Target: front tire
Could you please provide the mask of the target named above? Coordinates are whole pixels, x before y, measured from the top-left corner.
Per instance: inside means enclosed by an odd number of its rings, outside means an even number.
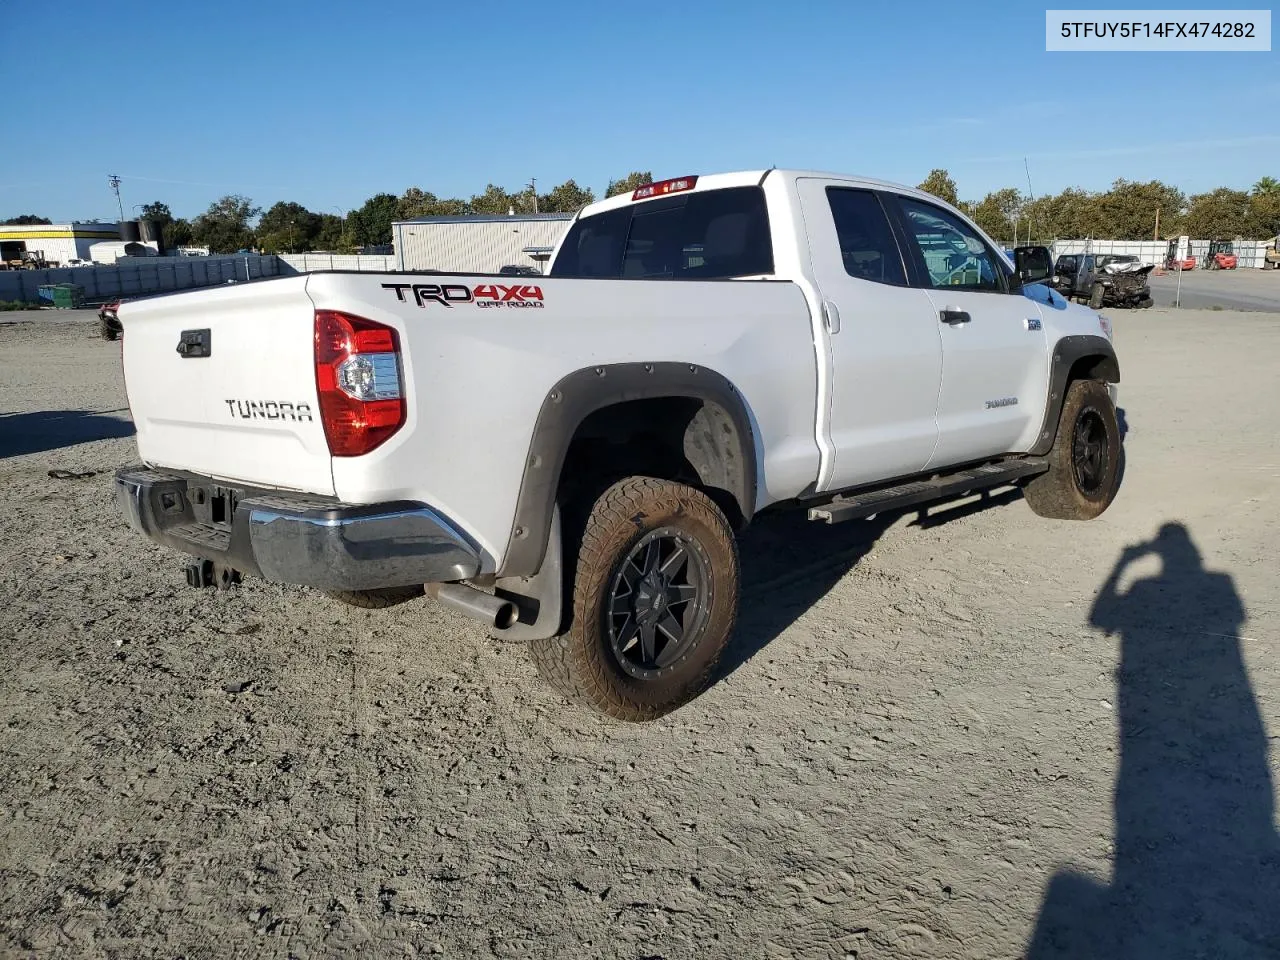
[[[705,690],[732,632],[738,609],[739,561],[735,536],[723,512],[703,492],[682,484],[646,477],[631,477],[613,484],[594,502],[583,531],[573,584],[572,621],[562,636],[528,642],[530,655],[540,675],[562,694],[602,714],[625,721],[650,721],[675,710]]]
[[[1115,408],[1105,384],[1094,380],[1080,380],[1071,384],[1066,393],[1053,446],[1047,458],[1051,467],[1048,471],[1029,480],[1024,486],[1024,496],[1031,509],[1040,516],[1053,519],[1086,520],[1095,518],[1105,511],[1114,499],[1118,490],[1122,454],[1120,429]]]
[[[1092,290],[1088,302],[1089,307],[1096,310],[1102,308],[1105,296],[1105,288],[1100,284],[1096,284]]]

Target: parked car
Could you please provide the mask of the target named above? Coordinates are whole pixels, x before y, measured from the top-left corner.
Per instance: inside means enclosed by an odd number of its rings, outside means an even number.
[[[360,607],[387,607],[425,594],[484,623],[495,636],[524,641],[539,672],[556,690],[602,713],[634,722],[658,717],[704,690],[732,633],[741,588],[736,536],[762,511],[792,508],[823,524],[859,519],[1001,486],[1020,486],[1031,510],[1044,517],[1085,521],[1104,513],[1118,490],[1121,441],[1114,396],[1120,374],[1109,322],[1093,310],[1045,296],[1052,260],[1044,247],[1022,248],[1012,268],[967,215],[918,189],[858,177],[760,170],[665,180],[584,207],[561,238],[546,277],[324,271],[123,303],[123,363],[140,462],[115,477],[119,508],[135,530],[196,559],[186,570],[191,584],[230,586],[241,574],[312,587]]]
[[[1130,308],[1148,308],[1153,305],[1148,278],[1155,265],[1145,265],[1136,255],[1104,255],[1097,260],[1098,272],[1094,285],[1102,289],[1101,306],[1110,306]]]
[[[1103,305],[1103,297],[1106,289],[1097,283],[1097,269],[1095,257],[1089,254],[1063,254],[1056,259],[1051,286],[1064,297],[1088,304],[1092,309],[1100,309]]]

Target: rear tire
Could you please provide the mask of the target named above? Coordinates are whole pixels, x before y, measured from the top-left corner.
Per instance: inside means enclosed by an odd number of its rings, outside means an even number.
[[[1078,380],[1069,385],[1062,408],[1054,444],[1047,457],[1050,467],[1048,471],[1026,482],[1023,489],[1025,499],[1035,513],[1046,518],[1072,520],[1090,520],[1102,514],[1114,499],[1119,487],[1119,474],[1122,454],[1120,429],[1116,410],[1105,384],[1095,380]]]
[[[356,591],[323,591],[326,596],[354,607],[365,609],[386,609],[412,600],[425,595],[425,587],[421,585]]]
[[[703,492],[679,483],[645,477],[629,477],[610,486],[593,504],[583,530],[572,589],[572,618],[567,631],[558,637],[528,642],[530,656],[543,679],[568,698],[615,719],[636,722],[654,720],[685,704],[707,688],[738,615],[739,561],[735,536],[723,512]]]

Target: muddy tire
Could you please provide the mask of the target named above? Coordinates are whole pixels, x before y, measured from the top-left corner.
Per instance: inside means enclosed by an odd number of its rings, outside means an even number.
[[[634,722],[654,720],[690,701],[707,687],[736,622],[739,593],[739,561],[735,536],[723,512],[704,493],[683,484],[646,477],[630,477],[611,485],[593,504],[583,527],[572,586],[572,613],[567,631],[550,639],[529,641],[529,653],[542,679],[568,698],[609,717]]]
[[[1105,287],[1101,284],[1097,282],[1092,289],[1088,302],[1089,307],[1096,310],[1102,308],[1105,296]]]
[[[425,587],[421,585],[357,591],[323,591],[326,596],[351,606],[366,609],[386,609],[412,600],[424,595]]]
[[[1023,486],[1024,497],[1033,511],[1042,517],[1070,520],[1090,520],[1102,514],[1112,502],[1118,490],[1122,455],[1121,432],[1115,408],[1105,384],[1095,380],[1079,380],[1069,385],[1061,412],[1054,444],[1047,457],[1051,467],[1047,472],[1033,478]]]
[[[101,338],[108,341],[115,341],[119,339],[120,329],[118,325],[118,321],[113,321],[100,315],[99,322],[99,330]]]

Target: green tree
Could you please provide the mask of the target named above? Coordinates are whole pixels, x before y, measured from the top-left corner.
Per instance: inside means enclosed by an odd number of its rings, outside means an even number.
[[[1134,239],[1154,236],[1157,208],[1160,212],[1161,233],[1186,232],[1182,219],[1187,203],[1186,196],[1177,188],[1158,181],[1138,182],[1121,179],[1114,181],[1110,190],[1097,197],[1097,223],[1091,236],[1113,239]]]
[[[1254,186],[1250,194],[1250,226],[1249,235],[1256,239],[1270,239],[1280,234],[1280,181],[1270,176],[1264,176]]]
[[[620,194],[632,192],[639,187],[654,182],[653,174],[649,171],[634,171],[619,180],[610,180],[605,193],[606,198]]]
[[[398,199],[397,218],[403,220],[440,216],[460,216],[468,213],[468,205],[466,201],[456,198],[442,199],[430,192],[424,191],[417,187],[411,187]]]
[[[507,214],[512,208],[517,206],[516,197],[500,187],[493,184],[488,184],[484,192],[471,198],[468,205],[469,211],[476,214]]]
[[[256,229],[259,246],[267,252],[297,252],[312,249],[323,222],[321,216],[294,202],[276,202],[262,217]]]
[[[468,211],[467,202],[460,199],[441,199],[431,192],[426,192],[417,187],[410,187],[399,199],[397,209],[397,220],[409,220],[425,217],[465,215]]]
[[[198,243],[209,247],[211,252],[222,253],[232,252],[249,247],[253,244],[254,234],[249,222],[261,213],[261,208],[255,207],[248,198],[238,195],[228,195],[213,203],[205,213],[196,218],[192,226],[194,238]]]
[[[53,223],[49,219],[30,214],[13,217],[3,221],[4,225],[47,225]]]
[[[1008,241],[1014,234],[1015,222],[1019,219],[1024,200],[1017,188],[1005,188],[990,193],[979,202],[971,206],[970,214],[979,227],[991,237],[999,241]]]
[[[389,244],[392,239],[391,225],[397,218],[399,199],[394,194],[380,193],[370,198],[358,209],[350,212],[348,216],[348,224],[354,243],[358,246]]]
[[[554,188],[548,193],[542,196],[539,201],[539,208],[540,212],[561,213],[575,213],[584,206],[594,201],[594,193],[589,189],[578,186],[574,180],[570,179]]]
[[[936,197],[954,206],[959,207],[956,185],[954,180],[945,169],[934,168],[921,184],[917,188]]]
[[[175,221],[167,204],[158,201],[141,206],[140,219],[149,220],[164,230]]]
[[[1204,239],[1232,239],[1238,236],[1247,236],[1252,232],[1250,196],[1247,192],[1221,187],[1207,193],[1192,197],[1189,209],[1182,223],[1182,232],[1191,236]]]
[[[193,226],[187,219],[179,218],[172,221],[164,230],[163,237],[166,248],[172,248],[192,245],[194,238]]]
[[[342,218],[334,214],[323,212],[320,216],[320,226],[312,240],[312,249],[341,253],[350,253],[355,250],[349,232]]]

